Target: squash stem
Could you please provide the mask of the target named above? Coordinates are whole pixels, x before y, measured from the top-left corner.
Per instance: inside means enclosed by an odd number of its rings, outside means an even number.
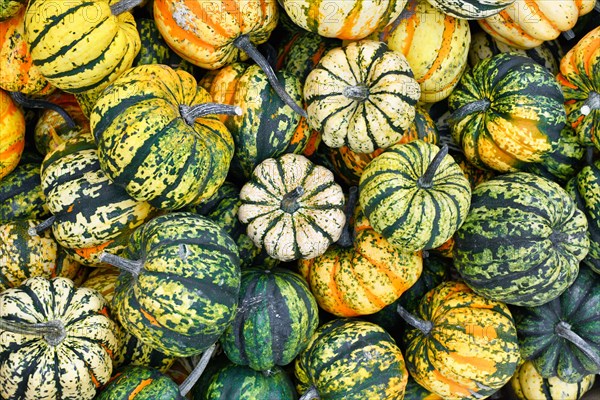
[[[143,0],[122,0],[112,5],[110,5],[110,7],[111,13],[115,16],[117,16],[123,13],[131,10],[135,7],[142,3]]]
[[[449,125],[451,126],[463,119],[468,115],[481,112],[487,111],[491,104],[491,101],[486,98],[484,99],[480,99],[476,101],[466,104],[454,111],[447,120]]]
[[[432,188],[433,184],[433,180],[438,169],[444,159],[448,153],[448,146],[444,145],[436,155],[429,165],[427,169],[423,175],[417,180],[417,186],[422,189],[428,189]]]
[[[586,148],[585,161],[586,159],[586,164],[591,166],[594,162],[594,158],[595,148],[594,146],[589,146]]]
[[[590,115],[591,111],[600,109],[600,93],[599,93],[595,91],[591,91],[589,94],[588,98],[584,103],[580,110],[581,114],[585,116]]]
[[[315,399],[319,400],[321,398],[320,397],[317,390],[314,386],[312,386],[298,399],[301,400],[311,400]]]
[[[56,217],[53,215],[48,218],[37,225],[28,229],[28,232],[30,236],[39,236],[39,233],[44,231],[50,227],[55,221]]]
[[[69,129],[76,129],[78,126],[71,116],[61,107],[49,101],[38,99],[33,99],[29,98],[22,93],[18,92],[10,92],[10,96],[16,103],[25,108],[42,109],[48,109],[53,111],[59,114],[63,118]]]
[[[52,346],[58,346],[66,336],[66,332],[63,323],[59,320],[54,320],[43,323],[28,323],[11,321],[0,318],[0,330],[22,335],[31,335],[42,336],[46,341],[46,342]]]
[[[179,107],[180,114],[186,123],[191,126],[194,124],[196,119],[208,115],[218,114],[231,115],[242,115],[242,109],[238,106],[228,105],[216,103],[204,103],[191,106],[181,104]]]
[[[215,343],[205,350],[201,358],[190,374],[182,383],[179,387],[179,390],[182,396],[185,397],[193,387],[201,376],[206,368],[210,360],[216,351],[217,345]]]
[[[431,321],[427,321],[419,318],[410,313],[400,305],[397,306],[397,312],[403,320],[413,327],[421,331],[423,335],[427,336],[431,331],[434,325]]]
[[[562,36],[568,41],[569,41],[575,38],[576,35],[575,34],[573,31],[574,30],[568,29],[570,30],[564,31],[562,32]]]
[[[594,363],[600,371],[600,356],[587,342],[574,332],[571,329],[571,325],[564,321],[560,321],[555,327],[555,332],[559,337],[563,338],[568,341],[575,345],[586,357]]]
[[[237,48],[242,50],[247,53],[248,56],[253,59],[266,75],[269,82],[275,91],[284,103],[292,108],[297,113],[303,117],[307,117],[306,111],[293,100],[279,81],[273,69],[267,60],[250,41],[249,36],[245,34],[240,36],[233,41],[233,45]]]
[[[99,258],[101,262],[109,264],[120,269],[121,270],[129,273],[135,277],[137,277],[142,269],[143,261],[139,260],[129,260],[119,256],[105,252],[102,252]]]
[[[348,86],[343,89],[342,94],[346,97],[353,100],[357,101],[362,102],[368,99],[369,95],[369,87],[362,85],[356,85],[352,86]]]
[[[295,189],[284,195],[280,203],[280,207],[283,211],[287,213],[292,214],[297,211],[301,207],[298,203],[298,199],[304,194],[304,189],[301,185],[295,188]]]
[[[353,245],[353,240],[350,228],[350,222],[355,210],[358,197],[358,186],[353,186],[349,188],[348,199],[345,208],[344,212],[346,220],[340,237],[337,242],[338,245],[344,247],[349,247]]]

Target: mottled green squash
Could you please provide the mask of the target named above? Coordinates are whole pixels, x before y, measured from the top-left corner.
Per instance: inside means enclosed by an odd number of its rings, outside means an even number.
[[[443,400],[443,398],[436,394],[432,393],[417,383],[413,378],[409,376],[404,396],[404,400]]]
[[[27,0],[0,0],[0,21],[6,20],[14,16],[20,9],[26,5]]]
[[[95,400],[182,400],[186,399],[180,393],[177,384],[168,377],[157,370],[152,368],[137,366],[131,366],[123,369],[117,373],[98,395]]]
[[[47,206],[45,200],[41,186],[40,173],[40,165],[35,163],[19,165],[8,175],[0,180],[0,220],[1,222],[19,219],[40,219],[46,217],[50,214]]]

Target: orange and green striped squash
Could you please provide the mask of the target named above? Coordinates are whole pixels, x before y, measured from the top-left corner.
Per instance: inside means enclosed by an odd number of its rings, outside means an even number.
[[[25,120],[23,112],[7,93],[0,89],[0,180],[15,169],[19,162],[25,146]]]
[[[579,17],[588,13],[594,8],[596,0],[517,0],[499,13],[478,21],[482,29],[498,40],[511,46],[524,49],[529,49],[540,45],[545,41],[554,40],[563,32],[568,31],[575,26]]]
[[[458,83],[466,67],[471,35],[468,21],[464,19],[459,19],[446,14],[432,6],[427,0],[410,0],[403,12],[394,22],[381,31],[373,34],[369,38],[387,43],[390,49],[404,54],[421,88],[421,94],[420,101],[430,103],[439,101],[447,97]]]
[[[154,0],[154,16],[157,27],[168,45],[182,58],[202,68],[211,70],[220,68],[237,61],[243,61],[248,59],[248,55],[234,44],[235,39],[243,35],[248,35],[251,43],[256,44],[261,44],[267,41],[278,20],[278,10],[276,0],[257,0],[253,1],[233,0],[216,0],[212,1],[192,0]]]
[[[139,366],[128,366],[120,371],[111,378],[111,380],[95,398],[95,400],[168,400],[186,400],[180,393],[179,388],[176,383],[167,376],[154,368]]]
[[[557,78],[562,88],[565,99],[565,106],[567,113],[567,120],[577,133],[580,142],[586,145],[593,145],[600,150],[600,27],[597,27],[584,36],[562,59],[560,65],[560,73]]]
[[[362,0],[279,0],[287,14],[294,23],[302,28],[325,37],[354,40],[363,39],[375,31],[380,30],[393,21],[401,12],[406,4],[406,0],[375,0],[366,2]]]

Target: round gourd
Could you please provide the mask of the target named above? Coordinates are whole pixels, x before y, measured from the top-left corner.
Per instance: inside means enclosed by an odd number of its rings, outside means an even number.
[[[437,9],[425,0],[410,0],[400,16],[391,24],[381,31],[373,34],[369,38],[387,43],[390,49],[404,54],[413,72],[415,80],[420,84],[421,91],[420,102],[431,103],[439,101],[447,97],[458,83],[467,65],[467,59],[471,38],[471,34],[468,21],[461,19],[455,18]],[[430,2],[435,5],[435,1]]]
[[[40,165],[35,163],[20,164],[9,174],[0,180],[0,222],[6,222],[19,219],[40,219],[48,216],[49,212],[41,186],[40,171]]]
[[[33,62],[43,76],[54,86],[67,92],[76,93],[105,88],[122,73],[131,67],[133,60],[140,49],[140,39],[133,15],[122,7],[134,2],[127,0],[105,0],[90,2],[83,0],[57,3],[52,0],[30,0],[25,17],[25,33],[28,41]]]
[[[402,251],[409,252],[438,247],[450,238],[461,225],[469,210],[471,191],[470,185],[460,168],[447,153],[447,146],[441,150],[435,145],[418,140],[409,143],[392,146],[368,164],[361,177],[359,188],[361,206],[373,229]]]
[[[353,151],[369,154],[379,148],[385,148],[399,141],[415,117],[415,106],[420,96],[420,88],[405,57],[400,53],[389,50],[385,43],[368,40],[361,40],[329,51],[307,77],[304,87],[304,97],[307,107],[309,125],[322,133],[322,140],[329,147],[340,147],[346,145]]]
[[[298,392],[304,393],[310,390],[317,396],[307,396],[308,399],[317,398],[325,400],[343,399],[348,400],[361,400],[368,398],[387,400],[402,398],[404,393],[408,376],[402,354],[389,334],[377,325],[367,322],[349,319],[336,319],[321,326],[313,336],[306,350],[295,361],[295,374],[298,381]]]
[[[544,378],[540,376],[531,362],[525,361],[517,370],[511,379],[510,384],[510,393],[518,400],[579,400],[594,385],[595,375],[588,375],[582,381],[575,383],[568,383],[561,380],[557,377]]]
[[[212,107],[210,95],[197,85],[193,76],[182,70],[174,70],[167,66],[154,64],[135,67],[120,76],[110,87],[105,90],[95,104],[90,120],[91,128],[97,144],[100,164],[113,183],[124,188],[130,196],[140,201],[147,201],[156,207],[166,209],[177,209],[189,204],[197,203],[211,196],[224,181],[233,153],[233,141],[228,130],[213,113],[222,111],[238,113],[239,109],[232,107]]]
[[[8,93],[0,89],[0,179],[2,179],[15,169],[22,155],[25,144],[25,120],[23,112],[11,98]]]
[[[175,212],[154,218],[135,230],[131,236],[129,245],[122,254],[123,258],[105,253],[101,260],[119,267],[124,271],[120,276],[113,300],[113,309],[124,328],[144,343],[167,355],[183,357],[201,353],[214,343],[233,320],[238,300],[240,281],[239,255],[235,243],[218,225],[207,218],[190,213]]]
[[[445,282],[428,292],[421,300],[414,316],[401,307],[397,308],[400,314],[413,328],[405,331],[406,359],[407,366],[411,375],[421,386],[445,399],[478,399],[488,397],[508,382],[515,371],[520,358],[516,328],[508,307],[501,303],[480,296],[470,290],[463,282]]]
[[[324,253],[330,244],[338,240],[346,220],[343,210],[345,200],[341,187],[335,183],[333,175],[328,169],[314,164],[302,155],[286,154],[276,159],[270,158],[259,164],[254,171],[250,181],[243,186],[240,195],[242,203],[238,211],[238,217],[241,222],[248,225],[247,234],[258,247],[263,248],[272,257],[285,262],[302,258],[309,259]]]
[[[580,141],[583,145],[594,146],[600,150],[600,26],[587,34],[562,58],[560,65],[560,73],[557,77],[563,91],[565,99],[565,106],[567,114],[567,120],[576,131]]]
[[[0,21],[4,21],[13,17],[21,10],[23,9],[27,2],[27,0],[0,0]]]
[[[470,71],[464,74],[459,84],[448,99],[449,110],[452,114],[449,120],[453,139],[463,150],[469,161],[479,168],[496,170],[502,172],[519,170],[523,163],[539,162],[544,154],[553,150],[553,144],[557,141],[566,121],[566,116],[560,86],[550,72],[529,58],[513,53],[502,53],[481,61]]]
[[[555,376],[568,383],[576,383],[582,381],[587,375],[600,373],[600,322],[598,318],[600,311],[600,280],[596,274],[583,265],[575,282],[559,297],[541,306],[513,309],[519,338],[519,344],[523,358],[531,361],[541,376],[547,378]]]
[[[220,341],[228,358],[236,364],[249,366],[256,371],[267,371],[276,366],[284,366],[290,363],[306,346],[318,326],[318,306],[305,281],[297,274],[284,269],[267,270],[256,268],[249,268],[242,272],[239,307],[233,322],[225,331]]]
[[[0,394],[3,398],[14,400],[78,399],[87,400],[94,398],[98,388],[108,382],[112,372],[111,354],[116,350],[118,343],[114,335],[115,325],[107,316],[105,300],[93,289],[75,287],[72,281],[66,278],[55,278],[51,280],[35,277],[27,280],[19,287],[5,290],[0,295],[0,378],[2,382]]]
[[[401,12],[406,4],[406,0],[377,0],[366,2],[359,0],[280,0],[279,2],[287,14],[294,23],[304,29],[325,37],[356,40],[364,38],[376,30],[380,30],[393,21]]]
[[[444,13],[460,19],[477,20],[485,18],[499,13],[514,2],[516,0],[427,0],[432,5]]]
[[[100,400],[183,400],[186,398],[181,396],[177,384],[167,376],[155,369],[141,366],[129,366],[119,371],[103,389],[95,399]]]
[[[467,284],[477,293],[492,299],[514,305],[535,306],[546,303],[557,297],[573,283],[579,270],[579,262],[588,254],[589,242],[587,235],[588,224],[585,217],[565,190],[556,183],[529,173],[520,172],[498,176],[474,188],[470,211],[464,223],[455,235],[454,256],[454,266]]]

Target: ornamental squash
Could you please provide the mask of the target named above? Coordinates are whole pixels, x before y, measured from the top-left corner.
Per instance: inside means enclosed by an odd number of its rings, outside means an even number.
[[[449,108],[452,114],[449,121],[454,140],[463,150],[469,161],[479,168],[493,169],[502,172],[517,171],[523,163],[539,162],[544,154],[553,150],[552,144],[557,141],[560,133],[566,122],[566,115],[560,86],[550,72],[529,58],[513,53],[502,53],[481,61],[470,71],[464,74],[458,86],[448,98]]]
[[[476,292],[491,299],[517,305],[536,306],[549,302],[560,295],[576,280],[579,264],[588,252],[587,222],[585,216],[577,207],[566,191],[557,184],[544,178],[529,173],[519,172],[499,176],[477,186],[473,192],[471,209],[464,223],[454,237],[454,266],[467,284]]]
[[[4,89],[8,91],[19,92],[29,95],[42,95],[50,93],[54,88],[42,75],[38,69],[33,63],[26,37],[24,28],[25,10],[24,6],[13,17],[0,23],[0,60],[2,60],[2,68],[0,68],[0,88]],[[0,15],[4,10],[0,5]],[[5,2],[8,0],[0,0],[0,4]],[[8,2],[17,3],[12,0]]]
[[[369,38],[387,43],[390,49],[404,54],[421,89],[420,101],[430,103],[439,101],[447,97],[458,83],[467,65],[467,59],[471,38],[471,34],[468,21],[456,18],[437,9],[425,0],[410,0],[400,16],[391,24],[381,31],[374,33]],[[435,5],[435,1],[430,2]]]
[[[560,65],[560,73],[557,78],[561,85],[565,99],[565,105],[567,113],[567,120],[576,131],[581,142],[586,145],[593,145],[600,150],[600,26],[587,34],[562,58]]]
[[[79,93],[94,89],[99,90],[105,88],[122,73],[131,67],[133,60],[140,49],[140,39],[133,16],[127,10],[132,0],[104,0],[91,2],[84,0],[57,3],[52,0],[30,0],[25,17],[25,33],[28,41],[33,62],[40,72],[53,86],[70,93]]]
[[[114,323],[107,317],[106,304],[101,295],[92,289],[75,287],[72,281],[66,278],[55,278],[51,280],[36,277],[26,280],[20,287],[7,289],[0,294],[0,377],[0,397],[13,400],[44,400],[48,399],[89,400],[95,397],[97,389],[109,380],[112,370],[111,354],[116,350],[118,343],[113,333],[115,328]]]
[[[49,212],[41,186],[40,171],[40,165],[35,163],[20,164],[9,174],[0,181],[0,222],[7,222],[12,220],[25,219],[40,219],[48,216]]]
[[[214,222],[204,217],[184,212],[175,212],[154,218],[135,230],[130,239],[129,245],[122,254],[123,258],[107,253],[103,254],[102,260],[123,270],[118,282],[113,300],[113,309],[124,328],[144,343],[167,355],[180,356],[191,356],[203,352],[218,339],[233,319],[238,301],[240,282],[239,255],[234,241]]]
[[[333,174],[326,168],[314,164],[302,155],[286,154],[276,159],[271,158],[262,162],[255,168],[251,180],[243,186],[240,195],[242,203],[238,211],[238,217],[242,223],[248,224],[247,234],[258,247],[263,248],[272,257],[285,262],[302,258],[310,259],[324,253],[330,244],[338,240],[345,222],[343,208],[345,201],[342,189],[334,180]]]
[[[284,366],[292,362],[297,355],[305,348],[318,325],[318,309],[317,304],[306,283],[299,274],[283,269],[268,270],[257,268],[250,268],[242,271],[239,305],[235,318],[220,339],[224,352],[230,360],[239,365],[247,365],[257,371],[267,371],[276,366]]]
[[[419,140],[390,147],[367,165],[361,177],[359,188],[361,206],[373,229],[402,251],[411,252],[438,247],[450,238],[461,225],[469,210],[471,191],[470,185],[460,168],[447,153],[447,146],[440,149],[435,145]]]
[[[475,20],[482,19],[497,14],[507,7],[512,4],[515,0],[428,0],[432,5],[444,13],[451,16],[462,19]]]
[[[596,0],[555,0],[551,2],[540,0],[516,0],[498,14],[478,21],[481,28],[500,41],[512,46],[525,49],[536,47],[545,41],[556,39],[561,33],[569,30],[574,27],[579,17],[590,12],[594,7]]]
[[[12,99],[7,92],[0,89],[0,180],[14,170],[19,162],[25,146],[25,119],[22,111]]]
[[[421,299],[416,315],[412,315],[401,307],[397,308],[400,314],[413,328],[405,331],[406,359],[407,366],[411,375],[421,386],[445,399],[480,399],[490,396],[508,382],[515,371],[520,358],[515,325],[508,307],[503,304],[478,295],[470,290],[464,283],[451,281],[443,283],[430,291]]]
[[[15,15],[26,6],[27,0],[0,0],[0,21],[3,21],[13,17]]]
[[[177,384],[167,376],[155,369],[141,366],[128,366],[119,371],[102,390],[94,400],[182,400],[186,399],[180,393]]]
[[[559,297],[548,303],[537,307],[517,308],[513,310],[517,328],[521,353],[524,359],[530,360],[541,376],[547,378],[555,376],[568,383],[578,383],[588,375],[600,373],[600,311],[600,280],[596,274],[583,265],[575,282]]]
[[[420,96],[420,88],[405,57],[400,53],[389,50],[387,44],[370,40],[361,40],[329,51],[307,77],[304,87],[304,98],[306,102],[309,125],[322,133],[322,140],[328,147],[339,147],[346,145],[353,151],[367,153],[373,152],[378,148],[385,148],[399,141],[415,117],[415,105]]]
[[[49,278],[60,276],[74,279],[79,270],[79,264],[72,260],[58,244],[54,239],[51,232],[47,231],[41,236],[30,236],[28,230],[36,225],[40,221],[31,220],[17,220],[0,224],[0,292],[10,287],[18,286],[28,278],[38,276]]]
[[[279,0],[282,7],[294,23],[302,28],[325,37],[352,40],[363,39],[376,30],[380,30],[393,21],[401,12],[406,4],[406,0],[375,0],[367,2],[359,0],[329,0],[325,1],[311,0]]]
[[[402,354],[391,337],[380,327],[372,323],[350,319],[336,319],[321,326],[312,337],[306,350],[300,354],[295,363],[295,374],[298,381],[298,390],[302,393],[308,390],[313,396],[306,394],[304,398],[359,400],[370,398],[384,400],[395,400],[403,397],[408,375]]]
[[[215,113],[240,113],[239,108],[228,106],[215,106],[209,94],[197,85],[191,74],[181,70],[174,70],[167,66],[154,64],[135,67],[126,72],[104,91],[94,106],[90,120],[91,128],[97,144],[100,164],[107,175],[115,184],[124,188],[130,196],[139,201],[147,201],[157,208],[177,209],[193,203],[197,203],[211,196],[223,182],[226,176],[233,153],[233,140],[228,130],[218,119]]]
[[[403,400],[443,400],[443,398],[433,393],[424,388],[420,385],[410,376],[409,377],[407,383]]]
[[[595,375],[587,375],[582,381],[574,383],[568,383],[557,377],[544,378],[540,376],[531,362],[525,361],[517,370],[511,379],[510,384],[510,394],[519,400],[579,400],[594,385]]]

